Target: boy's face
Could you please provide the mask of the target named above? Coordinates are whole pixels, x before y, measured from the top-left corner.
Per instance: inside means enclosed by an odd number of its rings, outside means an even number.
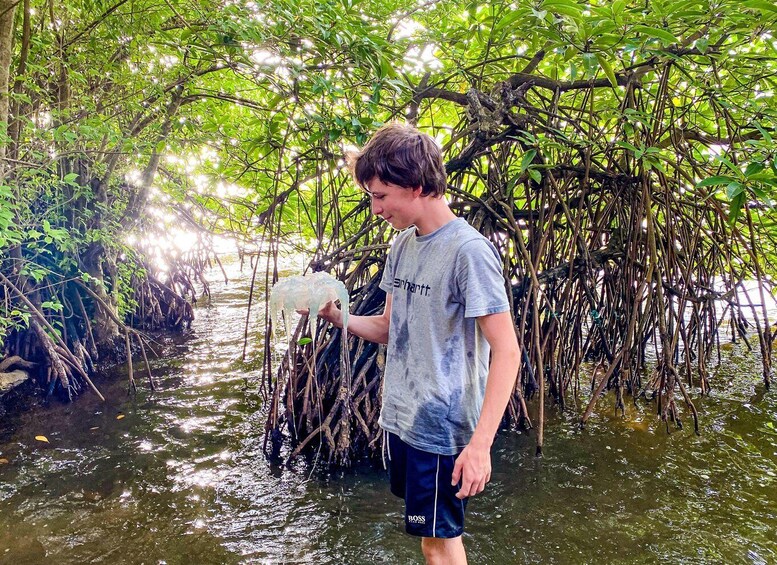
[[[402,230],[416,223],[421,211],[421,186],[415,189],[405,188],[389,183],[385,183],[375,177],[367,182],[367,191],[371,197],[371,209],[373,214],[381,217],[397,230]]]

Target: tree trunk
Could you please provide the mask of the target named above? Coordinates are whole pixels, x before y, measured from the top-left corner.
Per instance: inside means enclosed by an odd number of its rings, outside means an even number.
[[[17,0],[0,0],[0,178],[4,175],[6,168],[4,159],[6,155],[6,149],[7,143],[3,140],[7,134],[9,107],[10,98],[9,93],[10,63],[11,65],[14,22]]]
[[[96,347],[101,350],[112,345],[114,341],[119,335],[119,328],[112,314],[118,311],[118,306],[115,294],[111,289],[115,289],[116,285],[115,275],[116,271],[115,262],[109,255],[110,254],[100,242],[91,243],[83,259],[83,268],[95,281],[89,286],[102,303],[95,303],[94,308],[95,318],[93,328]],[[112,312],[106,311],[102,304],[109,306]]]

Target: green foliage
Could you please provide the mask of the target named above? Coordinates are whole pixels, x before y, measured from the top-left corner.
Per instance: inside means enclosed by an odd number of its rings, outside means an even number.
[[[11,331],[22,330],[29,328],[30,313],[16,309],[9,310],[3,306],[0,312],[0,342],[4,341]]]
[[[119,257],[128,235],[150,236],[157,230],[196,224],[252,244],[264,231],[321,247],[361,229],[367,214],[362,194],[347,180],[342,160],[349,146],[360,146],[381,123],[404,117],[415,99],[418,124],[442,142],[452,158],[468,144],[467,108],[447,96],[416,96],[419,83],[459,96],[474,88],[497,99],[504,84],[527,73],[535,82],[512,111],[517,117],[556,112],[551,128],[528,127],[513,139],[520,148],[515,158],[505,156],[509,191],[520,205],[524,182],[543,183],[547,169],[559,163],[598,170],[646,172],[652,179],[724,204],[734,226],[747,205],[767,219],[774,199],[775,43],[777,13],[770,1],[658,0],[647,4],[623,0],[590,3],[573,0],[503,2],[446,1],[431,3],[277,0],[260,5],[242,0],[221,4],[200,0],[184,4],[141,0],[110,11],[107,5],[77,0],[55,7],[52,23],[48,4],[33,0],[33,29],[25,68],[11,96],[19,133],[10,147],[11,171],[0,191],[0,254],[21,245],[32,279],[84,277],[82,256],[99,247]],[[127,282],[139,269],[130,260],[119,267],[118,281],[91,274],[89,281],[119,296],[123,313],[134,305]],[[22,37],[18,26],[12,70],[19,68]],[[466,190],[483,191],[485,185],[478,179]],[[153,184],[144,184],[144,172],[153,174]]]
[[[0,186],[0,253],[10,245],[18,244],[21,239],[22,235],[17,228],[14,221],[15,214],[17,209],[12,188],[8,186]]]

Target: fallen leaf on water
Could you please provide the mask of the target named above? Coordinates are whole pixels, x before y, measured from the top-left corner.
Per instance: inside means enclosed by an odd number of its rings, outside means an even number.
[[[119,420],[125,418],[125,415],[124,414],[120,414],[118,415],[117,415],[116,419]]]
[[[0,464],[8,464],[9,462],[9,460],[4,458],[0,458]]]
[[[35,436],[35,439],[42,442],[49,443],[49,441],[47,437],[42,435],[39,435]]]

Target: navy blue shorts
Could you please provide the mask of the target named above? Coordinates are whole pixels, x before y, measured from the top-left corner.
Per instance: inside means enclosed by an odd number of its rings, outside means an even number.
[[[387,432],[386,452],[390,481],[391,493],[405,500],[405,526],[407,533],[415,536],[439,538],[454,538],[462,535],[464,527],[464,515],[468,499],[461,500],[455,497],[460,485],[452,487],[451,479],[456,457],[434,454],[419,450],[407,444],[394,434]]]

